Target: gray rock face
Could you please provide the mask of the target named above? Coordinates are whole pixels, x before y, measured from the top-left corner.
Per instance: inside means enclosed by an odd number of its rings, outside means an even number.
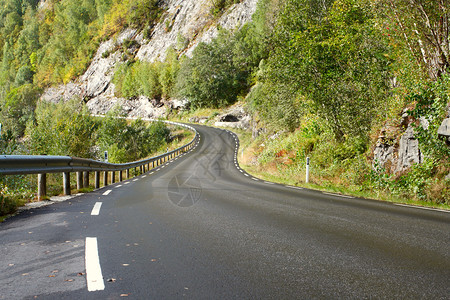
[[[419,144],[418,140],[414,136],[414,130],[410,124],[407,129],[400,139],[399,144],[398,157],[398,161],[397,165],[396,172],[400,172],[410,167],[415,163],[423,163],[423,155],[419,148]]]
[[[41,99],[48,102],[57,103],[61,101],[67,101],[75,97],[81,97],[83,91],[81,86],[75,83],[72,83],[72,82],[65,85],[61,85],[56,87],[52,87],[45,90],[43,94],[41,95]]]
[[[132,29],[125,29],[116,39],[112,39],[101,44],[89,67],[83,75],[75,82],[47,89],[42,96],[42,100],[54,102],[66,101],[77,96],[87,102],[87,106],[93,114],[105,114],[116,105],[122,105],[130,116],[151,117],[157,118],[165,115],[167,109],[183,109],[189,106],[187,100],[176,100],[164,102],[169,108],[152,105],[145,97],[127,100],[115,97],[115,87],[112,81],[116,69],[122,58],[120,47],[126,40],[135,40],[138,44],[138,49],[132,52],[136,59],[148,61],[164,60],[168,47],[175,47],[182,42],[183,46],[178,45],[179,50],[188,49],[186,53],[191,53],[200,41],[209,41],[217,35],[217,25],[230,29],[240,26],[250,21],[252,15],[256,9],[257,0],[245,0],[238,4],[234,5],[214,24],[212,15],[210,13],[212,4],[210,0],[164,0],[166,11],[160,23],[155,26],[149,40],[144,39],[143,35]]]
[[[378,168],[385,169],[391,171],[391,167],[395,164],[394,149],[395,149],[393,145],[391,145],[384,143],[378,142],[376,147],[374,151],[374,166],[377,170]]]
[[[438,129],[438,135],[443,136],[449,138],[450,138],[450,118],[445,118]],[[449,140],[450,142],[450,139]]]
[[[237,105],[232,107],[226,112],[222,115],[220,115],[216,118],[217,122],[215,122],[215,126],[222,127],[227,127],[247,130],[251,128],[251,123],[252,119],[250,115],[246,112],[242,106]]]

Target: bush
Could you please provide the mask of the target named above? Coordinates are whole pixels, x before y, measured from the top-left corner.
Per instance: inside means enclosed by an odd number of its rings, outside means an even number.
[[[249,78],[252,68],[238,59],[234,52],[240,41],[240,35],[236,35],[231,32],[221,30],[218,37],[209,44],[201,43],[194,50],[192,58],[185,57],[181,63],[180,70],[178,74],[176,86],[177,96],[186,97],[191,101],[193,108],[211,107],[216,108],[232,104],[237,100],[238,95],[247,93],[249,86]]]
[[[158,150],[167,143],[170,135],[170,130],[161,122],[153,122],[148,125],[143,121],[139,119],[128,124],[126,120],[122,118],[116,118],[120,115],[120,109],[116,108],[109,113],[103,120],[98,132],[98,139],[101,152],[107,150],[109,154],[109,161],[115,163],[121,163],[138,160],[147,157],[152,153]]]
[[[17,205],[16,201],[9,197],[1,195],[0,193],[0,216],[1,216],[13,213],[17,210]]]
[[[74,99],[68,102],[56,104],[45,102],[40,102],[36,109],[36,118],[35,122],[29,122],[27,127],[28,145],[29,150],[34,154],[64,155],[88,158],[94,157],[95,133],[97,125],[89,114],[86,107],[81,104],[79,100]]]

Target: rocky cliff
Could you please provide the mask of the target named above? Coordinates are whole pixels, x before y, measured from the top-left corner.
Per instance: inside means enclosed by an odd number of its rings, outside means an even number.
[[[172,100],[161,103],[142,96],[135,99],[127,99],[115,97],[114,93],[115,87],[112,81],[115,69],[122,60],[123,51],[122,46],[125,41],[135,41],[133,49],[128,49],[129,58],[147,61],[164,60],[168,47],[174,47],[183,54],[190,56],[197,45],[201,42],[211,41],[218,33],[218,27],[233,29],[251,21],[252,16],[256,9],[257,0],[244,0],[230,7],[221,17],[217,19],[211,14],[212,0],[167,0],[163,2],[165,12],[160,21],[153,29],[149,39],[145,39],[142,33],[134,29],[126,29],[116,37],[101,44],[89,67],[83,75],[75,81],[68,84],[50,88],[45,91],[41,98],[47,101],[55,102],[64,101],[74,97],[79,97],[83,99],[92,113],[97,114],[104,114],[118,103],[128,112],[129,116],[148,117],[161,117],[165,116],[167,108],[181,107],[184,101]]]

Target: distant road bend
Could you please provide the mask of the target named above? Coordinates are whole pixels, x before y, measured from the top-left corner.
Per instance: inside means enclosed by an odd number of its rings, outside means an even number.
[[[188,153],[137,178],[122,182],[49,206],[22,213],[0,224],[0,299],[118,299],[122,297],[137,299],[295,299],[326,298],[450,299],[450,213],[427,210],[330,194],[266,182],[253,177],[238,167],[236,159],[239,143],[235,135],[225,130],[195,126],[201,136],[198,146]]]

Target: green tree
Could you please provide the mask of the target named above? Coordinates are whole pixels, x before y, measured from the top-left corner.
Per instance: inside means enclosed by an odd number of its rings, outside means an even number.
[[[23,135],[27,123],[34,120],[34,113],[37,100],[40,94],[40,90],[35,87],[31,84],[26,84],[11,90],[4,99],[0,99],[1,108],[0,109],[0,121],[3,125],[5,130],[10,130],[15,137],[19,137]]]
[[[237,96],[248,88],[248,68],[235,64],[233,52],[236,42],[235,36],[231,32],[225,31],[221,31],[218,37],[209,44],[204,43],[200,43],[193,52],[192,58],[185,57],[182,61],[178,74],[176,86],[178,96],[187,97],[191,102],[193,107],[220,107],[234,103],[237,99]]]
[[[88,158],[93,158],[96,154],[94,150],[95,141],[95,135],[97,124],[90,115],[86,107],[81,105],[79,99],[74,99],[65,103],[55,104],[41,101],[36,109],[36,118],[35,122],[29,122],[27,127],[28,147],[33,154],[65,155]]]
[[[290,0],[282,13],[274,41],[277,46],[269,61],[265,74],[266,84],[288,89],[289,93],[279,93],[292,99],[291,104],[302,100],[307,109],[317,113],[326,120],[337,140],[342,141],[345,135],[365,135],[370,129],[377,111],[384,106],[384,102],[387,97],[389,70],[389,61],[385,56],[387,49],[375,27],[375,19],[368,4],[364,1],[348,0],[338,0],[320,10],[316,10],[316,6],[305,0]],[[276,103],[277,95],[272,92],[268,94],[276,98],[270,103]],[[280,100],[281,105],[290,101]]]

